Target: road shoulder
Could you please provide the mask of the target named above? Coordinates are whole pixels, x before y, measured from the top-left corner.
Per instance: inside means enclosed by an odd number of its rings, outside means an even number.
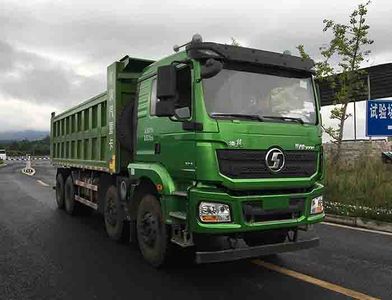
[[[326,214],[325,219],[326,222],[344,225],[354,227],[363,228],[371,230],[387,232],[392,233],[392,223],[383,222],[379,221],[372,220],[359,217],[354,217],[335,215],[330,214]]]

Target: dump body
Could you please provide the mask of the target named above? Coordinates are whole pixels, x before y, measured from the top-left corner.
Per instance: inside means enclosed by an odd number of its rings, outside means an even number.
[[[110,166],[111,153],[108,146],[108,131],[107,93],[103,93],[78,106],[52,119],[52,161],[55,165],[59,165],[98,170],[109,172]]]
[[[51,154],[53,165],[103,171],[110,173],[118,173],[122,170],[126,170],[127,165],[132,159],[132,143],[125,148],[120,145],[120,135],[125,135],[121,130],[120,119],[125,108],[131,108],[126,111],[131,113],[126,120],[132,131],[132,118],[134,121],[136,116],[132,114],[135,102],[137,81],[143,68],[153,62],[151,61],[125,57],[121,60],[110,65],[107,72],[107,91],[92,98],[56,116],[52,115],[51,124]]]

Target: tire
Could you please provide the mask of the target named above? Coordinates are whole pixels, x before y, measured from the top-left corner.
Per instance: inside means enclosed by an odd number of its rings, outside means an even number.
[[[71,175],[69,175],[66,180],[65,184],[64,193],[64,199],[65,209],[68,214],[73,215],[77,214],[79,210],[81,205],[79,202],[75,201],[75,187],[73,183],[73,180]]]
[[[117,137],[119,141],[121,147],[131,152],[133,151],[133,136],[134,126],[132,121],[134,117],[134,99],[130,99],[130,100],[124,107],[119,116],[117,124]]]
[[[60,209],[64,209],[64,179],[62,174],[60,173],[58,173],[56,177],[56,199],[57,207]]]
[[[120,201],[117,189],[113,184],[108,189],[105,195],[104,210],[104,219],[106,232],[110,239],[117,241],[124,241],[127,237],[127,235],[129,239],[129,226],[127,226],[127,222],[124,221],[124,213]]]
[[[267,244],[271,244],[282,243],[285,241],[287,234],[288,230],[273,230],[275,231],[255,232],[245,233],[244,239],[248,246],[255,246]]]
[[[169,240],[169,237],[166,226],[164,222],[159,201],[154,195],[146,194],[143,197],[138,207],[137,214],[137,233],[139,248],[144,258],[148,263],[157,268],[162,266],[167,263],[173,246]]]

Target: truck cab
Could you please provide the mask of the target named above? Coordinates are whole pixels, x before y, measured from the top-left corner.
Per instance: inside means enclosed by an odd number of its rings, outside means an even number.
[[[283,243],[290,232],[297,236],[297,230],[323,220],[322,197],[323,159],[319,106],[312,70],[313,62],[289,55],[213,43],[191,42],[184,51],[147,66],[139,81],[137,140],[135,162],[128,165],[130,178],[159,178],[153,184],[158,187],[165,220],[172,228],[171,240],[184,248],[207,237],[222,235],[244,239],[249,246],[256,246],[266,243]],[[219,261],[218,257],[199,252],[197,259],[201,262]]]

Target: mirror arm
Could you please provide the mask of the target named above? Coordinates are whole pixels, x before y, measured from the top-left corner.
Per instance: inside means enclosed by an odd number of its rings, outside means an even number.
[[[170,116],[169,119],[174,122],[183,122],[187,120],[182,120],[177,118],[173,115],[174,116]]]

